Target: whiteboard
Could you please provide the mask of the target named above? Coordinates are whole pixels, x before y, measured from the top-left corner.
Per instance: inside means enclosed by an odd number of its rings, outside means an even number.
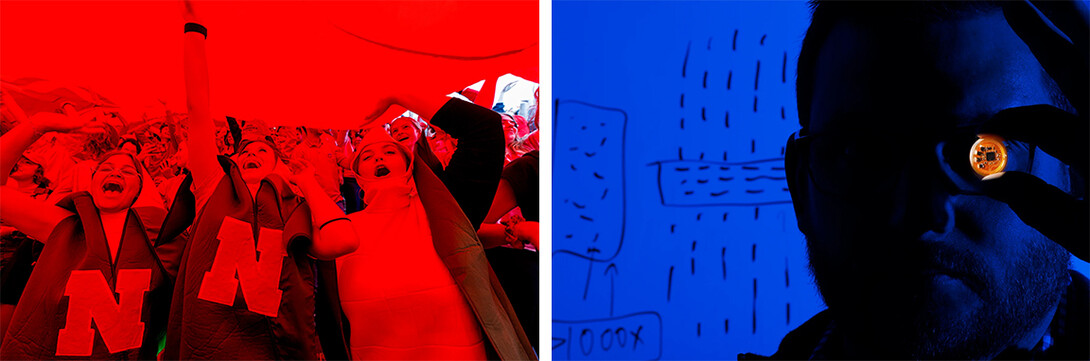
[[[810,12],[804,2],[557,2],[553,4],[554,161],[553,166],[553,355],[555,359],[734,359],[739,352],[773,353],[784,335],[824,308],[808,274],[804,241],[798,230],[784,178],[783,153],[788,135],[799,129],[794,98],[794,67]]]

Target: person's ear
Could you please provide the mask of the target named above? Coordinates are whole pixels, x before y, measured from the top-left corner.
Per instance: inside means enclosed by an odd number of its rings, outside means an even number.
[[[805,235],[809,235],[812,224],[808,206],[809,198],[808,192],[809,178],[808,180],[809,173],[806,168],[807,164],[799,160],[802,150],[799,146],[797,138],[799,133],[793,133],[788,139],[784,157],[786,178],[799,229]]]

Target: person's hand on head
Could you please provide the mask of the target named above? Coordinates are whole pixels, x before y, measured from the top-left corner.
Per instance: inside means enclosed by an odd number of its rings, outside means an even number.
[[[1090,229],[1085,225],[1090,216],[1090,206],[1085,193],[1090,187],[1090,179],[1087,172],[1090,167],[1090,117],[1088,113],[1088,91],[1090,80],[1090,60],[1087,46],[1088,21],[1078,2],[1041,3],[1041,9],[1026,0],[1004,4],[1004,14],[1010,26],[1027,45],[1077,113],[1073,114],[1050,105],[1037,105],[1012,108],[999,112],[979,129],[979,133],[997,134],[1003,137],[1033,144],[1070,167],[1072,195],[1030,174],[1013,171],[998,173],[985,177],[981,187],[988,196],[1006,203],[1023,221],[1062,246],[1081,260],[1090,260]]]

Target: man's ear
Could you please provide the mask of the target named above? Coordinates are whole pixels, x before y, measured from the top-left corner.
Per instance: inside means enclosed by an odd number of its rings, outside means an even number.
[[[799,229],[805,235],[809,235],[810,228],[812,224],[808,209],[809,196],[807,191],[809,184],[809,173],[806,168],[807,164],[799,160],[801,150],[795,137],[800,133],[793,133],[788,139],[784,157],[786,178]]]

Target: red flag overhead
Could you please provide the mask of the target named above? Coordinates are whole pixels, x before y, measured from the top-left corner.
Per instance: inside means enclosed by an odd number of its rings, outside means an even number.
[[[537,82],[538,40],[537,0],[522,1],[460,1],[196,2],[196,9],[209,32],[208,48],[213,112],[219,117],[228,115],[244,119],[262,119],[271,124],[303,124],[344,129],[356,125],[380,96],[400,91],[443,96],[483,79],[493,79],[508,72]],[[6,1],[0,2],[0,78],[6,80],[33,77],[86,88],[111,99],[123,107],[143,107],[165,101],[170,109],[184,111],[185,100],[182,79],[182,3],[167,1],[131,2],[76,1],[72,2]],[[401,109],[391,109],[385,117],[391,117]]]

